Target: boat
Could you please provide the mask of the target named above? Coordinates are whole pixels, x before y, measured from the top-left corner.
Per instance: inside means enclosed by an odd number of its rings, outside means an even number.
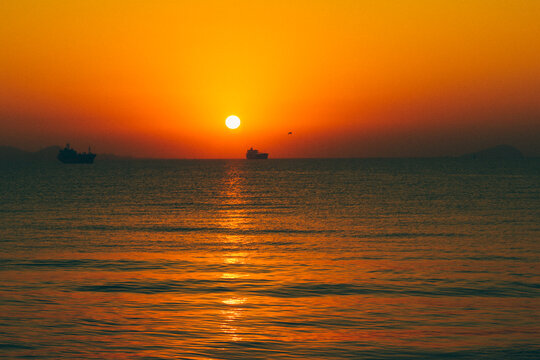
[[[252,148],[252,147],[246,151],[246,159],[267,159],[268,157],[268,153],[260,153],[258,150]]]
[[[76,163],[81,163],[92,164],[96,155],[90,151],[90,147],[87,154],[86,152],[83,153],[79,153],[67,144],[65,148],[60,150],[57,156],[58,160],[63,163],[67,163],[71,164]]]

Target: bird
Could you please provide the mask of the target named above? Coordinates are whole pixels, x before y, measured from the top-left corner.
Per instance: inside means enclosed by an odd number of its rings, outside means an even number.
[[[292,135],[292,132],[290,131],[289,130],[288,135]]]

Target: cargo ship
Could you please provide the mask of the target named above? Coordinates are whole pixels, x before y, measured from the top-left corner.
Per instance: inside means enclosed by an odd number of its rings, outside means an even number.
[[[267,159],[268,157],[268,153],[260,153],[258,150],[252,148],[252,147],[246,151],[246,159]]]
[[[65,148],[60,150],[57,156],[58,160],[64,163],[70,163],[68,164],[79,163],[92,164],[96,155],[90,151],[90,147],[87,154],[86,152],[83,153],[79,153],[67,144]]]

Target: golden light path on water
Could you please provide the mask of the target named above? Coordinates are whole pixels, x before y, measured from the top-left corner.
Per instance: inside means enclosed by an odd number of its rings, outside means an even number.
[[[247,223],[247,218],[246,209],[241,206],[245,204],[242,189],[242,180],[237,169],[231,166],[226,173],[222,198],[223,204],[227,206],[221,213],[221,226],[230,230],[237,230],[246,227]],[[243,306],[247,301],[247,297],[243,297],[239,295],[231,294],[224,297],[221,301],[228,307],[221,311],[222,321],[220,325],[221,330],[230,337],[230,340],[234,342],[244,340],[239,331],[239,325],[246,310]],[[235,252],[223,254],[223,263],[227,265],[236,264],[245,264],[248,257],[248,252]],[[221,274],[221,279],[235,281],[245,277],[249,277],[250,274],[240,273],[225,272]],[[239,243],[243,240],[241,235],[225,235],[225,241],[231,243]],[[229,128],[235,128],[239,126],[239,119],[236,127],[236,122],[229,124],[230,117],[227,119]]]

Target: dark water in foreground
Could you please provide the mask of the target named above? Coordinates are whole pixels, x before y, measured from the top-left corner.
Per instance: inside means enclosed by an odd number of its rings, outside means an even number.
[[[540,159],[531,159],[516,163],[496,164],[447,160],[325,160],[97,162],[93,165],[34,164],[0,167],[0,357],[12,358],[281,359],[442,358],[540,358],[539,310],[540,306]]]

